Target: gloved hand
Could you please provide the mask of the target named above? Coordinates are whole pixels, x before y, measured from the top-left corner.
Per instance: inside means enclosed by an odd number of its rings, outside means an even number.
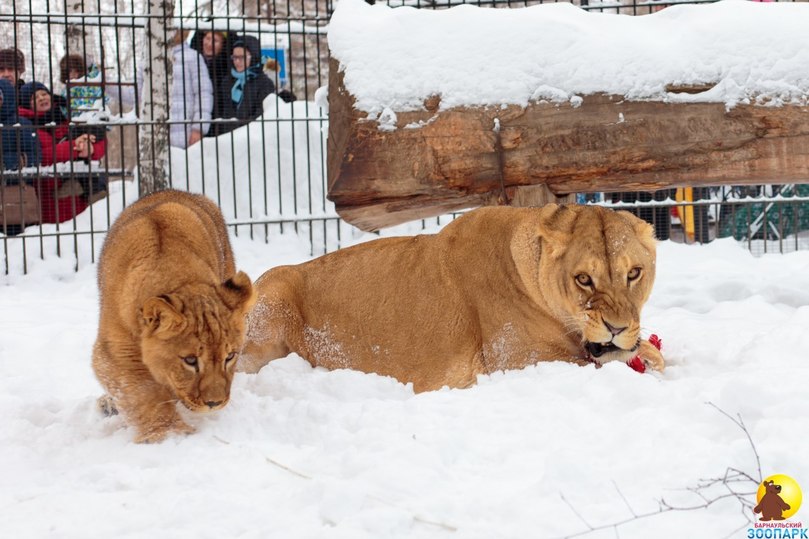
[[[278,92],[279,99],[280,97],[284,102],[289,103],[295,101],[296,101],[297,98],[296,98],[295,94],[288,90],[282,90]]]

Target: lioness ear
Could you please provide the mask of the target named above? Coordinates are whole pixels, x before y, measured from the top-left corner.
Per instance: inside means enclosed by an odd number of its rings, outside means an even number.
[[[252,307],[256,300],[256,294],[249,276],[240,270],[234,276],[223,283],[220,287],[220,295],[224,303],[230,308],[235,310],[240,307],[246,312]]]
[[[651,252],[655,252],[656,248],[656,242],[657,240],[654,227],[650,223],[636,218],[634,228],[637,235],[643,246]]]
[[[551,258],[556,259],[567,251],[567,247],[572,239],[572,228],[580,210],[578,206],[550,204],[541,207],[539,225],[536,232],[542,242],[542,254]]]
[[[151,297],[145,302],[141,312],[141,320],[142,326],[152,332],[153,335],[161,339],[168,339],[180,333],[185,327],[187,323],[186,318],[170,304],[167,296]]]

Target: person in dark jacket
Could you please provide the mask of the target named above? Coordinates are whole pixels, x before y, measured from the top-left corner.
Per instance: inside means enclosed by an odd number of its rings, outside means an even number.
[[[263,110],[263,101],[267,96],[275,91],[275,86],[263,71],[259,41],[253,36],[239,36],[234,39],[230,51],[229,74],[220,81],[220,87],[217,93],[221,98],[219,113],[220,118],[235,118],[239,122],[218,123],[214,125],[212,131],[217,135],[229,132],[238,127],[248,123],[262,114]]]
[[[16,48],[9,48],[0,50],[0,79],[5,79],[15,86],[15,90],[18,91],[24,83],[22,76],[25,71],[25,58],[22,52]]]
[[[37,134],[30,121],[18,115],[17,102],[15,87],[12,83],[0,77],[0,138],[2,142],[0,149],[2,160],[2,169],[9,170],[16,170],[26,167],[32,167],[39,164],[41,151]]]
[[[18,99],[19,104],[18,113],[20,117],[30,120],[36,128],[41,147],[41,164],[46,167],[57,163],[73,161],[98,161],[105,155],[106,140],[97,138],[94,134],[71,130],[67,120],[59,108],[50,90],[40,82],[33,81],[22,86]],[[80,174],[76,177],[64,178],[52,177],[39,178],[36,185],[40,203],[42,223],[60,223],[72,218],[86,209],[99,193],[106,195],[106,180],[102,177],[88,177]]]
[[[224,85],[220,82],[225,78],[230,78],[230,67],[228,55],[231,48],[232,34],[216,30],[198,30],[193,36],[190,43],[191,48],[197,51],[204,58],[213,89],[213,100],[212,118],[221,118],[221,106],[224,101],[221,93]],[[205,136],[216,136],[214,129],[210,129]],[[227,95],[229,99],[229,88]]]
[[[16,188],[20,189],[19,196],[21,200],[24,183],[33,187],[33,181],[30,177],[19,175],[13,172],[26,167],[34,167],[40,163],[40,147],[36,131],[30,121],[18,116],[15,85],[4,78],[0,78],[0,176],[3,180],[0,184],[4,196],[15,197],[17,193]],[[0,211],[4,217],[0,221],[0,233],[11,236],[21,233],[25,225],[34,223],[9,222],[4,211]]]

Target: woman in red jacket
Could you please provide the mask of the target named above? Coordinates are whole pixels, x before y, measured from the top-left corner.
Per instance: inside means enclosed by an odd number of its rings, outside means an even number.
[[[62,114],[60,108],[54,101],[54,97],[48,88],[40,82],[30,82],[21,87],[18,98],[20,116],[29,119],[36,127],[42,151],[41,166],[48,166],[56,163],[72,161],[83,161],[87,163],[101,159],[105,154],[106,140],[97,140],[96,136],[88,133],[71,135],[67,119]],[[42,213],[42,223],[57,223],[66,221],[85,210],[93,190],[90,178],[86,177],[66,178],[41,178],[36,182]]]

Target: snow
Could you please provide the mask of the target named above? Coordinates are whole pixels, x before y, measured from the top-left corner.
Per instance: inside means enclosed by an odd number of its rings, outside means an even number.
[[[223,411],[203,416],[186,416],[199,432],[155,445],[137,445],[120,417],[101,418],[94,406],[101,389],[91,370],[90,356],[97,329],[98,301],[93,258],[100,251],[102,236],[78,235],[78,261],[72,257],[74,237],[63,239],[63,257],[39,256],[38,238],[28,239],[28,274],[22,273],[18,240],[9,240],[10,275],[0,276],[0,537],[119,538],[161,537],[336,538],[458,537],[463,538],[561,537],[588,530],[582,518],[594,527],[608,526],[589,537],[615,537],[610,525],[658,510],[660,497],[681,509],[706,503],[690,491],[704,479],[722,477],[729,466],[757,477],[757,462],[745,432],[709,403],[744,421],[760,457],[762,476],[784,472],[809,489],[808,386],[809,376],[809,251],[756,257],[730,238],[699,247],[663,242],[658,247],[657,283],[642,316],[643,335],[659,334],[668,363],[665,373],[638,374],[622,364],[609,364],[600,369],[553,362],[482,377],[474,388],[417,394],[393,379],[351,371],[313,369],[296,355],[272,362],[257,374],[236,376],[230,403]],[[265,209],[266,196],[243,185],[245,162],[288,188],[303,177],[317,199],[322,172],[305,173],[308,146],[295,137],[318,139],[320,126],[285,136],[253,123],[224,139],[172,156],[176,176],[192,170],[190,186],[222,201],[229,220],[332,210],[292,200],[282,210]],[[677,25],[683,39],[726,41],[729,30],[712,18],[722,11],[740,28],[755,19],[764,31],[779,21],[781,38],[768,44],[783,51],[783,85],[806,88],[806,59],[790,29],[805,24],[804,6],[721,3],[715,6],[676,6],[634,22],[617,16],[624,33],[606,27],[593,56],[612,58],[598,49],[636,43],[661,49],[672,21],[700,20],[705,35],[686,36],[686,25]],[[702,509],[673,511],[628,522],[616,528],[621,537],[742,537],[747,523],[736,500],[729,497]],[[437,78],[429,70],[444,57],[426,43],[402,60],[400,85],[423,84],[424,93],[436,91],[426,81],[437,82],[456,102],[481,102],[500,91],[504,100],[526,99],[540,86],[522,88],[521,98],[504,83],[512,67],[482,63],[474,85],[452,89],[456,72]],[[396,28],[425,28],[425,35],[454,13],[494,47],[502,38],[489,11],[485,30],[478,11],[466,7],[435,14],[405,10],[394,16],[387,7],[362,7],[356,0],[340,0],[339,17],[356,14],[357,41],[377,26],[390,34],[374,46],[392,55]],[[232,236],[238,266],[254,278],[271,267],[310,260],[309,237],[270,232],[268,240]],[[544,17],[558,22],[570,48],[579,34],[597,33],[596,15],[552,4],[508,18],[515,44],[550,43]],[[135,196],[132,184],[113,182],[108,197],[78,218],[76,229],[104,228]],[[546,94],[584,92],[577,83],[600,76],[605,88],[621,70],[604,64],[597,73],[569,72],[573,85],[562,85],[562,67],[549,64],[547,52],[536,57],[536,73],[556,73]],[[669,69],[668,61],[644,68],[627,64],[625,80],[637,78],[638,88],[659,86]],[[260,151],[247,155],[247,147],[264,136],[280,147],[281,160],[265,163]],[[214,191],[206,176],[216,165],[232,174]],[[351,63],[369,62],[383,84],[396,62],[374,64],[371,57]],[[336,17],[330,39],[347,41],[347,23]],[[492,91],[479,82],[490,67],[499,69]],[[413,77],[412,55],[420,57],[425,74]],[[200,160],[215,151],[226,152],[218,165]],[[693,80],[715,72],[696,62]],[[400,96],[385,101],[392,111],[409,101]],[[705,493],[710,500],[728,492],[719,484]],[[416,232],[417,225],[406,225],[381,235]],[[380,13],[391,20],[370,26],[367,18]],[[46,237],[43,249],[52,252],[56,238]],[[536,26],[542,31],[528,39],[521,36]],[[353,241],[366,241],[376,236],[358,234]],[[755,485],[740,484],[740,491],[753,492]],[[794,518],[809,521],[805,507]],[[455,41],[468,32],[447,32]],[[633,58],[647,55],[639,45]],[[261,200],[242,198],[247,191]]]
[[[465,105],[520,105],[539,100],[562,102],[600,92],[631,98],[675,102],[720,101],[730,106],[751,101],[776,105],[786,103],[806,104],[809,99],[809,48],[805,46],[805,30],[809,24],[809,6],[801,3],[764,3],[733,0],[697,5],[675,5],[650,15],[634,16],[584,11],[568,3],[551,3],[524,8],[494,9],[462,5],[446,10],[391,8],[381,3],[371,6],[360,0],[340,0],[328,27],[331,55],[340,62],[346,88],[356,99],[355,107],[375,118],[387,108],[393,112],[422,110],[425,97],[440,95],[442,109]],[[673,94],[664,89],[669,84],[714,83],[713,89],[697,94]]]
[[[740,413],[756,445],[764,474],[784,473],[809,486],[809,440],[806,436],[809,324],[809,252],[754,257],[734,240],[719,240],[701,247],[662,242],[659,247],[657,283],[641,318],[645,335],[660,334],[669,368],[663,373],[639,374],[618,363],[598,369],[552,362],[481,378],[475,388],[418,394],[392,379],[357,372],[314,369],[296,355],[271,363],[256,375],[237,375],[230,404],[218,414],[188,417],[199,432],[155,445],[137,446],[120,418],[103,419],[94,409],[101,391],[89,365],[98,312],[94,265],[85,264],[75,273],[70,257],[30,258],[28,275],[12,274],[0,279],[0,508],[1,537],[471,537],[558,537],[586,530],[561,495],[594,527],[631,518],[621,494],[638,514],[656,510],[658,497],[683,507],[704,503],[683,489],[697,486],[702,478],[721,477],[729,466],[756,476],[756,460],[743,431],[707,403],[711,402],[733,416]],[[707,509],[658,515],[620,526],[621,537],[682,537],[695,529],[723,536],[745,523],[735,500],[724,500]],[[309,260],[308,243],[287,233],[265,242],[232,237],[238,265],[254,278],[270,267]],[[611,530],[593,537],[613,537]]]

